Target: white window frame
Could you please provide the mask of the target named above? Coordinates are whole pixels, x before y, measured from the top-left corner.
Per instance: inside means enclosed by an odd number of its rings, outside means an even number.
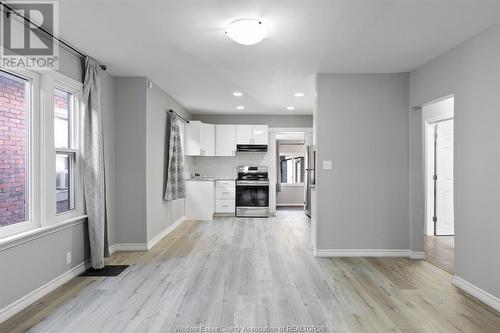
[[[27,165],[28,185],[28,217],[26,221],[0,227],[0,240],[15,238],[30,234],[37,229],[43,229],[49,226],[72,222],[76,220],[85,218],[82,171],[81,173],[82,127],[81,119],[83,84],[55,71],[47,71],[39,72],[24,70],[6,70],[7,73],[27,79],[30,83],[28,129],[28,161]],[[66,150],[76,154],[74,169],[75,178],[74,191],[74,209],[58,214],[56,212],[56,174],[55,170],[56,150],[54,142],[54,109],[53,92],[55,87],[73,94],[73,140],[74,146],[70,149],[57,149],[57,151]]]
[[[305,185],[305,183],[304,182],[288,183],[282,183],[280,178],[280,182],[281,186],[288,187],[301,187]],[[280,152],[280,158],[281,156],[290,155],[295,155],[292,157],[294,160],[298,158],[303,157],[305,158],[305,153],[282,154]],[[295,165],[293,168],[294,172],[295,170]],[[303,178],[305,178],[305,175],[303,175]]]
[[[29,81],[29,94],[25,94],[29,100],[29,108],[27,128],[27,143],[28,149],[26,170],[27,178],[27,201],[28,215],[26,221],[0,227],[0,237],[7,237],[39,227],[41,224],[41,218],[40,195],[41,191],[40,152],[41,147],[40,140],[35,139],[41,137],[41,125],[40,127],[41,113],[40,102],[41,98],[40,93],[41,77],[39,74],[29,71],[1,70],[4,72],[25,79]]]
[[[81,117],[83,85],[79,82],[57,72],[50,71],[46,74],[45,79],[47,89],[45,92],[47,108],[50,112],[47,112],[47,124],[46,128],[48,133],[46,137],[48,145],[47,156],[47,170],[51,170],[51,174],[46,176],[46,197],[50,200],[46,203],[47,211],[45,225],[56,224],[84,215],[83,181],[81,169],[82,127]],[[56,156],[56,152],[74,153],[75,155],[73,194],[74,202],[74,208],[64,212],[57,213],[56,200]],[[54,127],[55,108],[54,105],[54,89],[59,89],[72,95],[73,102],[72,109],[73,113],[72,118],[72,128],[70,141],[73,147],[67,148],[55,148]]]

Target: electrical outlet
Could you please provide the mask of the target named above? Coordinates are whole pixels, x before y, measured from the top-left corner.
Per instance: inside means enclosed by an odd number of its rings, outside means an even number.
[[[72,260],[71,253],[72,252],[67,252],[66,255],[66,260],[67,264],[70,264]]]

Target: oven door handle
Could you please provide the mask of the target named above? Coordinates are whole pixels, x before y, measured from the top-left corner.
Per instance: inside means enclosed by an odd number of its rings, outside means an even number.
[[[237,181],[236,186],[269,186],[269,181]]]

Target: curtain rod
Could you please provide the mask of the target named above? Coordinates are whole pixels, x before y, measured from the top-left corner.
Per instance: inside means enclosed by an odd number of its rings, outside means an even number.
[[[85,58],[89,57],[89,56],[70,44],[59,38],[55,36],[50,32],[41,26],[38,27],[38,29],[50,37],[56,40],[65,47],[80,56]],[[5,12],[7,16],[11,15],[13,13],[17,16],[22,18],[25,22],[25,23],[37,26],[39,26],[33,22],[24,16],[20,14],[11,7],[2,2],[0,2],[0,4],[8,10],[9,11]],[[102,70],[106,70],[107,69],[106,65],[99,65],[99,66]]]
[[[168,110],[168,112],[175,114],[178,118],[182,119],[184,122],[189,123],[189,120],[186,119],[181,116],[174,111],[172,110]]]

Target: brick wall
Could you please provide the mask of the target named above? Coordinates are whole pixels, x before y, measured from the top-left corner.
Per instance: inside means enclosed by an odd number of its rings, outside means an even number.
[[[26,129],[27,125],[27,113],[25,105],[25,81],[8,75],[4,73],[0,73],[0,226],[25,221],[27,216],[26,197],[27,193],[26,182],[27,178],[26,169],[27,133]]]

